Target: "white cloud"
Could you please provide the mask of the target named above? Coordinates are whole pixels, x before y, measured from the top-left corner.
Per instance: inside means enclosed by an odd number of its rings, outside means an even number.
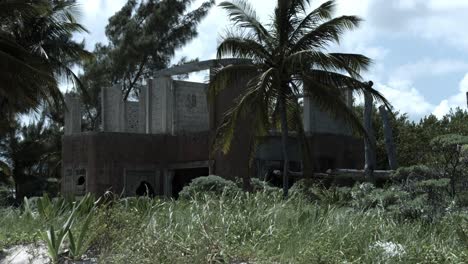
[[[414,81],[419,78],[428,76],[437,77],[453,73],[457,73],[464,72],[468,71],[468,62],[460,60],[454,59],[442,59],[438,60],[427,58],[418,61],[413,63],[409,63],[398,66],[390,75],[394,78]]]
[[[433,112],[433,114],[437,116],[439,118],[443,117],[445,114],[449,113],[450,109],[454,109],[458,107],[465,109],[466,109],[467,103],[467,99],[466,94],[468,91],[468,72],[460,82],[459,87],[459,91],[457,94],[453,95],[448,98],[441,101],[435,108]]]
[[[80,21],[89,31],[89,33],[78,34],[74,37],[79,40],[86,39],[86,47],[89,51],[94,49],[94,45],[98,42],[106,43],[107,39],[105,35],[105,26],[107,25],[109,17],[110,17],[122,8],[122,7],[126,2],[126,0],[78,0],[77,3],[81,7],[82,11],[82,15]]]
[[[369,11],[366,15],[370,24],[369,27],[373,34],[380,36],[392,37],[404,36],[424,39],[433,41],[439,44],[443,43],[448,44],[461,50],[468,51],[468,36],[460,27],[468,23],[468,16],[466,16],[468,9],[468,1],[464,0],[382,0],[369,0]]]
[[[412,117],[420,117],[431,112],[439,116],[449,111],[450,107],[459,106],[465,106],[465,98],[464,91],[468,91],[468,73],[460,84],[460,92],[443,100],[437,105],[430,104],[425,96],[416,88],[417,80],[440,77],[450,74],[459,74],[468,72],[468,63],[461,58],[441,58],[435,59],[429,51],[427,57],[415,60],[411,55],[381,41],[381,39],[394,39],[398,41],[415,38],[424,42],[430,41],[451,50],[456,49],[468,52],[468,36],[459,26],[468,24],[468,0],[337,0],[337,15],[357,15],[365,19],[360,28],[354,31],[346,33],[339,47],[331,47],[330,51],[335,50],[342,52],[360,53],[370,57],[375,61],[369,72],[363,74],[363,78],[374,80],[377,89],[381,91],[399,111],[406,112]],[[216,6],[212,9],[207,17],[199,24],[199,36],[177,52],[173,62],[177,62],[182,56],[203,60],[215,58],[216,48],[220,35],[229,25],[228,19],[224,10]],[[77,39],[87,38],[87,49],[92,49],[96,42],[105,42],[106,38],[104,33],[109,17],[121,8],[127,0],[78,0],[83,9],[82,23],[91,31],[91,35],[79,35]],[[276,1],[268,0],[249,0],[263,23],[268,21],[269,17],[273,12]],[[312,1],[312,9],[326,0]],[[401,58],[407,58],[408,63],[399,65]],[[200,74],[192,77],[198,80],[205,78]],[[198,5],[204,0],[196,0],[193,7]],[[392,69],[388,67],[397,63]]]
[[[380,83],[376,83],[375,87],[386,97],[397,111],[404,113],[408,113],[412,117],[418,118],[430,113],[434,106],[429,103],[426,99],[410,82],[401,80],[394,80],[386,84]]]

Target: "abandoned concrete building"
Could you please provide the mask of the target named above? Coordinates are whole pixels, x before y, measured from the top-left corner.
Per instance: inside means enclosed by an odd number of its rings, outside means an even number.
[[[70,95],[66,96],[67,112],[65,116],[65,134],[63,138],[62,163],[63,168],[62,193],[67,194],[81,195],[86,192],[101,194],[109,190],[115,193],[127,196],[135,196],[149,189],[153,195],[177,196],[180,190],[194,178],[213,174],[228,178],[241,177],[247,174],[261,178],[273,168],[281,168],[282,154],[279,134],[272,133],[256,150],[253,168],[249,169],[249,157],[251,132],[248,127],[248,122],[240,122],[229,154],[210,153],[215,131],[220,124],[224,114],[233,104],[236,97],[247,82],[248,78],[238,80],[222,91],[213,103],[207,101],[207,84],[176,80],[172,76],[210,69],[218,64],[225,65],[235,63],[237,60],[212,60],[188,64],[160,71],[142,87],[138,101],[123,101],[121,89],[117,87],[103,89],[101,96],[101,131],[81,132],[82,107],[79,99]],[[363,164],[363,141],[353,137],[349,129],[343,124],[331,118],[325,113],[317,109],[306,96],[303,100],[304,109],[303,116],[304,128],[313,153],[314,161],[319,171],[331,168],[361,168]],[[300,170],[302,162],[299,144],[292,134],[290,147],[291,167]],[[345,99],[348,105],[352,106],[352,94],[348,94]]]

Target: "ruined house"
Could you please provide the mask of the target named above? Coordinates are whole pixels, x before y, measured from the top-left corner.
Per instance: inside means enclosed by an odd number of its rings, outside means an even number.
[[[249,170],[249,157],[251,132],[248,127],[248,120],[240,121],[231,150],[227,155],[210,152],[216,128],[220,125],[224,114],[232,105],[240,90],[246,85],[248,78],[242,78],[230,84],[219,95],[214,102],[207,102],[207,84],[176,80],[172,76],[210,69],[218,64],[226,65],[236,63],[236,60],[208,60],[174,67],[157,72],[153,79],[147,80],[147,85],[141,88],[138,101],[123,101],[120,87],[103,88],[101,98],[101,130],[92,132],[82,132],[81,127],[82,109],[79,99],[70,95],[66,96],[67,111],[65,115],[65,131],[62,154],[63,177],[61,189],[63,194],[81,195],[86,192],[101,194],[108,190],[127,196],[133,196],[148,192],[155,195],[176,196],[183,187],[196,177],[214,174],[228,178],[241,177],[247,175],[263,178],[273,168],[280,168],[282,159],[280,137],[273,132],[256,150],[253,165]],[[305,97],[303,118],[304,126],[314,159],[318,171],[333,168],[360,168],[363,164],[363,150],[362,141],[353,137],[350,130],[343,124],[331,118],[325,113],[317,109],[307,97]],[[292,133],[290,151],[291,169],[300,170],[302,166],[302,158],[299,144]],[[344,97],[350,107],[352,104],[352,93]]]

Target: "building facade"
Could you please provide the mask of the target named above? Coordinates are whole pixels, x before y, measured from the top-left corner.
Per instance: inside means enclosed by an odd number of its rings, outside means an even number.
[[[224,65],[235,64],[238,60],[211,60],[188,64],[160,71],[141,88],[138,101],[123,101],[120,86],[101,90],[101,131],[81,132],[81,104],[79,99],[70,95],[66,96],[67,111],[65,115],[65,134],[63,138],[62,163],[63,169],[61,190],[63,194],[81,195],[87,192],[99,194],[109,191],[126,196],[132,196],[148,193],[152,195],[177,196],[178,192],[194,178],[214,174],[229,178],[242,177],[246,175],[263,178],[273,169],[280,168],[282,159],[280,137],[273,133],[255,151],[255,163],[249,167],[252,133],[249,127],[249,120],[240,120],[233,141],[231,150],[227,155],[211,151],[216,129],[221,123],[225,112],[234,104],[234,100],[246,85],[249,76],[240,78],[221,91],[213,103],[207,101],[207,84],[186,81],[174,80],[173,76],[197,71],[208,70],[220,64]],[[305,96],[303,118],[305,130],[315,166],[319,170],[334,168],[359,168],[363,166],[363,148],[362,140],[354,138],[347,126],[333,119],[313,105],[311,100]],[[299,171],[302,167],[301,147],[295,136],[291,134],[290,154],[292,167]],[[352,106],[352,94],[344,97],[350,107]]]

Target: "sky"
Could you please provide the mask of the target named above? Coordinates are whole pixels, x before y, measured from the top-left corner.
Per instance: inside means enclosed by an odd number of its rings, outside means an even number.
[[[345,34],[339,46],[330,47],[330,51],[334,51],[363,54],[373,59],[373,63],[368,72],[361,73],[363,77],[374,82],[374,87],[381,92],[400,113],[407,113],[411,120],[417,120],[432,113],[440,118],[452,108],[460,107],[466,110],[467,104],[465,95],[468,90],[468,30],[468,0],[337,0],[337,15],[357,15],[364,19],[360,28]],[[201,60],[214,59],[220,36],[230,25],[225,11],[215,6],[199,26],[199,36],[177,52],[173,62],[185,56],[189,59],[196,58]],[[104,31],[109,17],[121,8],[127,0],[78,0],[82,10],[80,21],[91,33],[76,36],[77,39],[85,39],[87,49],[92,50],[95,43],[107,41]],[[250,0],[250,4],[254,7],[261,22],[268,22],[277,0]],[[311,8],[318,7],[324,0],[311,0]],[[203,0],[196,0],[194,6],[199,4]],[[191,78],[201,79],[199,75]]]

